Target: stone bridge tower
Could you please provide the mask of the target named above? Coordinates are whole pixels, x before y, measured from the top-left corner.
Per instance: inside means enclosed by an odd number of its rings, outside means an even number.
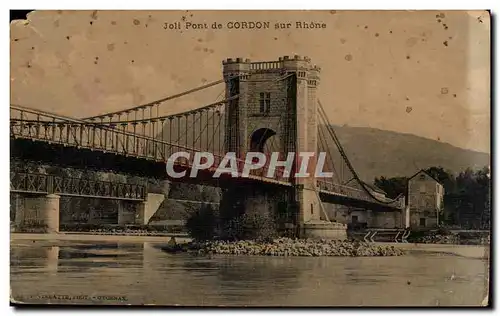
[[[284,56],[277,61],[255,62],[240,58],[223,60],[223,74],[226,81],[226,98],[230,98],[236,95],[240,96],[229,103],[226,113],[226,151],[235,152],[243,159],[248,151],[264,151],[272,138],[272,151],[279,151],[285,161],[288,152],[310,152],[317,153],[317,138],[318,132],[316,91],[318,87],[320,69],[311,63],[309,58],[295,55],[294,57]],[[296,156],[291,176],[294,187],[293,198],[297,208],[296,215],[297,224],[302,225],[320,220],[321,207],[319,198],[315,190],[316,184],[314,177],[314,172],[316,164],[316,157],[309,158],[309,177],[301,178],[293,176],[300,166],[300,159]]]

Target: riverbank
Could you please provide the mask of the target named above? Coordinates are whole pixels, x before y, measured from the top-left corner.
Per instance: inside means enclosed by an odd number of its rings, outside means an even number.
[[[166,236],[155,236],[133,235],[105,235],[99,234],[77,233],[67,232],[65,233],[48,233],[44,234],[26,233],[10,233],[11,242],[16,241],[30,240],[37,241],[41,240],[48,241],[77,241],[116,242],[127,242],[134,243],[149,242],[166,243],[173,237],[175,237],[177,243],[186,243],[192,240],[185,235],[179,235],[173,234]]]
[[[479,259],[490,259],[490,245],[466,245],[444,244],[413,243],[376,243],[382,245],[390,245],[402,250],[409,251],[416,251],[449,254],[463,257]]]

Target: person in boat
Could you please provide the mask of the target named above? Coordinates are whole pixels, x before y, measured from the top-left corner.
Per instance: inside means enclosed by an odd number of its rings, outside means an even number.
[[[177,243],[175,237],[176,236],[172,236],[168,242],[167,245],[172,248],[173,248],[177,247]]]
[[[182,247],[180,243],[179,245],[176,241],[175,237],[171,237],[169,241],[167,243],[166,247],[165,247],[168,252],[177,252],[182,251]]]

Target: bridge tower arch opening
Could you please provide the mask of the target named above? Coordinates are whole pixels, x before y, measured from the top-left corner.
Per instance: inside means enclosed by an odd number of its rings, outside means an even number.
[[[259,152],[264,153],[267,151],[272,149],[273,141],[276,137],[277,133],[273,130],[268,128],[259,128],[252,133],[250,139],[250,152]]]
[[[317,90],[319,83],[320,68],[312,64],[310,58],[295,55],[281,57],[276,61],[253,62],[248,59],[238,58],[230,58],[223,61],[223,73],[226,83],[226,99],[230,99],[226,107],[225,118],[225,151],[230,152],[236,152],[239,158],[245,159],[247,153],[255,150],[263,152],[270,137],[274,137],[273,150],[279,152],[281,157],[287,157],[288,153],[295,153],[291,176],[288,180],[292,185],[293,189],[292,200],[296,210],[295,222],[300,235],[308,235],[303,231],[308,224],[320,221],[321,217],[321,203],[316,186],[316,180],[314,176],[316,164],[316,157],[309,158],[308,168],[309,177],[293,177],[300,166],[300,159],[297,159],[297,153],[304,152],[317,152],[318,134]]]

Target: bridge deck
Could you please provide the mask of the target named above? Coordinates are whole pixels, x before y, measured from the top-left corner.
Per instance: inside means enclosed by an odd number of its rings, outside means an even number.
[[[158,167],[165,169],[165,164],[171,155],[178,152],[186,152],[193,158],[196,152],[204,151],[199,148],[182,145],[161,139],[157,137],[128,131],[126,121],[121,121],[117,124],[104,124],[103,117],[99,118],[101,122],[80,120],[40,111],[17,106],[11,106],[10,136],[14,140],[22,140],[67,148],[73,148],[78,151],[87,151],[120,157],[133,160],[148,161],[156,164],[154,170],[159,171]],[[392,201],[374,198],[366,189],[362,190],[350,186],[334,183],[332,179],[328,180],[322,179],[317,182],[320,195],[327,199],[336,198],[344,202],[355,203],[359,202],[368,207],[383,207],[389,210],[398,210],[404,208],[404,200]],[[237,166],[239,173],[238,177],[232,179],[226,175],[221,178],[230,185],[231,181],[248,181],[273,185],[292,186],[291,178],[283,176],[282,171],[277,170],[273,176],[268,176],[268,165],[258,171],[254,171],[245,179],[241,178],[241,172],[253,162],[238,159]],[[202,179],[208,183],[218,183],[213,181],[213,174],[224,158],[225,154],[213,153],[214,160],[212,168],[200,171],[202,175],[198,180]],[[177,159],[174,166],[179,170],[190,172],[192,167],[192,160]],[[83,188],[77,188],[89,186],[79,182],[76,189],[70,189],[67,185],[64,189],[56,190],[61,194],[71,194],[82,195]],[[131,123],[134,130],[142,124],[145,131],[145,125],[151,123],[153,130],[159,119],[150,119]],[[107,197],[108,193],[94,193],[89,191],[86,196],[98,196]],[[187,176],[180,179],[169,178],[174,181],[191,181]],[[99,190],[111,190],[104,188],[110,184],[105,185],[98,182]],[[172,118],[172,117],[161,118],[160,123]],[[115,198],[126,198],[116,193]],[[67,181],[54,177],[54,181]],[[196,115],[198,111],[192,111],[192,115]],[[23,187],[14,190],[23,191]]]

